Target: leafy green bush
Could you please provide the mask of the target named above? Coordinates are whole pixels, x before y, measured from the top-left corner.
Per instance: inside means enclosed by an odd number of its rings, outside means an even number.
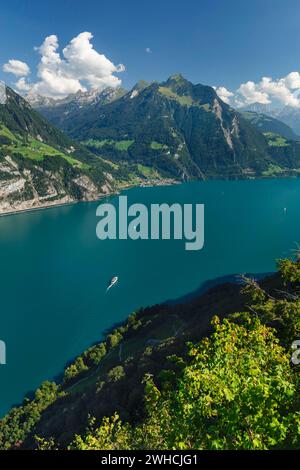
[[[242,325],[226,320],[221,323],[215,318],[215,331],[210,338],[206,338],[197,345],[190,344],[191,362],[186,363],[175,387],[169,387],[167,382],[158,390],[151,377],[147,377],[145,394],[147,417],[145,421],[134,427],[120,421],[117,415],[109,419],[104,419],[100,427],[88,430],[84,437],[77,436],[70,448],[83,449],[267,449],[299,446],[299,432],[300,422],[298,381],[289,364],[289,356],[279,344],[273,330],[263,324],[256,318],[250,319]]]
[[[179,349],[174,338],[168,338],[173,349],[168,349],[170,368],[158,345],[157,351],[164,360],[164,366],[158,366],[154,376],[149,375],[145,360],[153,352],[147,344],[139,360],[127,367],[126,362],[110,364],[109,353],[123,341],[136,339],[136,330],[143,323],[143,335],[154,312],[150,309],[131,315],[126,322],[108,335],[106,341],[90,348],[80,356],[66,369],[64,383],[61,387],[47,382],[37,391],[33,401],[25,400],[22,407],[12,409],[10,413],[0,421],[0,448],[8,449],[20,446],[28,436],[33,437],[43,411],[56,401],[61,410],[70,399],[69,410],[77,402],[68,395],[64,404],[56,400],[66,394],[64,384],[93,369],[97,372],[99,363],[106,357],[106,374],[99,375],[95,388],[95,397],[91,393],[87,398],[96,400],[106,389],[109,394],[105,397],[115,397],[134,383],[130,375],[132,366],[142,369],[138,384],[144,374],[145,387],[144,406],[130,423],[122,421],[113,409],[107,413],[113,416],[97,420],[92,418],[88,428],[84,434],[81,427],[76,438],[72,438],[72,429],[68,429],[69,436],[62,448],[79,449],[234,449],[300,449],[300,398],[299,367],[290,365],[291,343],[300,336],[300,318],[299,261],[279,260],[279,275],[271,277],[272,281],[263,283],[264,288],[252,279],[244,279],[245,310],[231,315],[222,321],[215,317],[213,323],[213,331],[209,337],[188,344],[189,353],[185,354],[185,348]],[[37,439],[38,449],[58,448],[51,434],[47,434]],[[140,400],[140,395],[133,395],[132,400]],[[87,417],[90,401],[85,409]],[[111,355],[119,357],[118,350]],[[82,400],[84,395],[75,398]]]
[[[4,417],[0,422],[0,449],[9,449],[12,447],[19,447],[41,417],[41,413],[62,394],[59,392],[58,387],[55,383],[46,381],[41,386],[36,392],[33,400],[25,399],[22,407],[17,407],[12,409],[9,414]]]

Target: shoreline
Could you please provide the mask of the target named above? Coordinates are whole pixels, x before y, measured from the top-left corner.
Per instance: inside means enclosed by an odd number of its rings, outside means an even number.
[[[128,189],[140,187],[140,188],[160,186],[166,186],[171,185],[180,184],[180,181],[172,180],[164,179],[166,180],[161,180],[145,182],[136,185],[132,184],[125,185],[119,188],[114,191],[104,194],[98,194],[95,198],[87,199],[76,200],[65,202],[52,203],[38,205],[34,207],[30,207],[22,209],[17,209],[12,211],[4,212],[5,213],[0,212],[0,218],[2,217],[20,214],[42,210],[67,206],[76,204],[84,202],[95,202],[107,197],[111,197],[119,194],[123,191]]]
[[[177,298],[167,300],[160,303],[149,304],[146,306],[141,306],[140,309],[153,309],[159,306],[167,306],[170,308],[180,307],[186,305],[204,297],[207,293],[221,290],[229,284],[237,287],[239,283],[236,279],[238,275],[236,274],[232,274],[227,276],[216,277],[202,283],[197,289]],[[46,380],[53,381],[64,390],[69,391],[80,383],[86,380],[88,376],[81,377],[70,384],[64,385],[63,380],[63,375],[66,368],[73,363],[87,351],[91,347],[98,345],[104,341],[113,330],[123,326],[127,323],[129,318],[134,313],[130,311],[122,321],[113,323],[97,340],[93,342],[87,347],[63,364],[59,372]],[[19,408],[23,406],[25,397],[32,399],[36,390],[36,388],[25,393],[22,401],[16,403],[11,407],[4,414],[0,414],[0,421],[11,412],[12,408]],[[275,275],[276,271],[272,272],[256,273],[248,273],[249,276],[257,279],[259,283],[271,278]],[[95,369],[96,373],[102,365],[102,360]],[[111,351],[107,353],[106,359],[111,353]]]
[[[43,205],[43,204],[33,207],[29,207],[25,209],[17,209],[12,211],[4,212],[5,213],[0,212],[0,218],[2,217],[9,216],[48,209],[62,207],[76,204],[84,202],[95,202],[104,198],[114,196],[120,194],[122,191],[134,188],[141,188],[171,186],[185,183],[188,181],[180,181],[178,180],[165,178],[160,180],[153,180],[142,182],[138,184],[131,184],[125,185],[109,193],[103,194],[98,194],[96,198],[76,200],[66,202],[52,203]],[[197,181],[217,181],[215,180],[224,181],[245,181],[249,180],[253,181],[258,180],[266,180],[273,179],[277,180],[282,179],[298,179],[300,176],[293,174],[289,174],[282,176],[264,176],[241,178],[210,178],[203,180],[190,180],[190,182]]]
[[[106,195],[100,195],[96,198],[94,199],[82,200],[75,200],[66,202],[62,202],[58,203],[41,205],[25,209],[18,209],[16,210],[3,213],[0,213],[0,218],[2,217],[32,212],[44,210],[61,207],[73,205],[84,202],[94,202],[103,198],[106,197],[112,196],[118,193],[110,193]]]
[[[197,288],[196,291],[187,293],[186,295],[187,301],[189,301],[196,297],[200,294],[201,295],[204,293],[203,288],[204,287],[200,286],[200,290],[203,292],[197,292],[198,290]],[[71,202],[60,204],[52,205],[47,208],[62,206],[68,204],[74,204],[78,202],[94,202],[92,201],[69,201]],[[118,189],[121,191],[124,191],[131,188],[137,188],[141,186],[142,185],[128,185]],[[112,194],[118,194],[117,190],[116,192],[104,195],[101,196],[101,200],[104,197],[110,197],[114,195]],[[24,210],[21,212],[35,210],[40,210],[48,207],[43,206],[43,207]],[[214,284],[214,282],[217,278],[213,277],[215,278],[210,279],[209,282],[210,284]],[[165,186],[166,184],[166,180],[164,185],[162,180],[160,184],[156,184],[156,186]],[[175,301],[171,299],[169,299],[169,303],[173,303]],[[149,183],[147,186],[152,187],[150,186],[155,186],[155,185]],[[227,180],[221,179],[219,180],[224,182]],[[21,213],[20,211],[16,212],[13,212],[13,216],[16,213],[20,212]],[[278,180],[281,178],[271,178],[274,179]],[[126,316],[126,320],[130,314],[130,313]],[[222,285],[222,282],[217,284],[218,285]],[[289,180],[292,178],[287,178],[285,179]],[[270,178],[262,178],[265,179],[272,179]],[[2,216],[7,215],[9,214],[3,214],[4,215]],[[55,379],[56,375],[53,379],[54,381]],[[215,286],[210,286],[209,288]],[[73,358],[76,359],[77,356]],[[263,179],[261,178],[256,178],[259,179]],[[178,182],[175,183],[178,184]]]

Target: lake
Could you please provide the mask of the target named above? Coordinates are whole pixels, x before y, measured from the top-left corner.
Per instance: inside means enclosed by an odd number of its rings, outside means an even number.
[[[0,281],[1,308],[0,339],[6,342],[8,364],[0,366],[0,415],[4,414],[13,404],[20,403],[26,394],[40,385],[42,381],[53,378],[62,372],[66,363],[102,337],[103,333],[114,324],[125,319],[129,313],[141,307],[179,298],[197,290],[206,281],[237,273],[265,273],[275,270],[275,260],[280,257],[290,256],[300,238],[300,179],[195,182],[166,187],[136,188],[126,191],[129,204],[139,202],[148,206],[152,203],[205,203],[205,243],[202,251],[185,251],[185,241],[149,240],[112,240],[100,241],[96,236],[96,209],[100,202],[84,203],[0,217],[0,258],[1,262]],[[119,283],[106,293],[107,282],[115,275],[119,276]],[[117,198],[113,197],[108,201],[117,204]]]

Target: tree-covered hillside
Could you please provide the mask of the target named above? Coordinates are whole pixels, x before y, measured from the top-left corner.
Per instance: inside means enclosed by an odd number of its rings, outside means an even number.
[[[74,141],[50,124],[21,97],[9,88],[5,87],[5,99],[0,105],[0,212],[2,213],[83,199],[94,199],[114,189],[114,178],[119,175],[116,169],[102,159],[94,155],[84,147]]]
[[[90,348],[66,368],[63,381],[59,384],[46,382],[37,391],[33,401],[26,399],[22,407],[15,408],[0,421],[0,448],[80,449],[300,449],[300,431],[299,368],[291,363],[292,343],[300,335],[300,261],[281,260],[279,264],[279,273],[258,283],[252,279],[242,278],[242,285],[230,284],[219,286],[184,304],[156,306],[131,315],[125,323],[111,332],[104,341]]]
[[[263,132],[268,131],[283,133],[284,137],[294,138],[295,134],[284,124],[274,119],[252,113],[238,113],[220,99],[213,88],[199,84],[195,85],[179,75],[173,75],[167,81],[160,83],[139,82],[132,90],[126,93],[122,90],[111,99],[104,99],[102,95],[111,96],[111,91],[101,92],[96,101],[86,102],[79,107],[75,98],[69,97],[63,105],[59,103],[41,106],[37,108],[54,123],[95,154],[115,162],[127,162],[141,164],[154,169],[162,175],[182,180],[220,177],[225,178],[245,178],[265,175],[270,173],[270,169],[279,163],[274,161]],[[300,158],[297,154],[292,167],[290,160],[282,158],[279,166],[283,175],[293,172],[300,167]]]
[[[217,176],[230,177],[240,177],[250,174],[257,174],[267,167],[268,156],[264,137],[233,110],[220,100],[213,88],[201,85],[194,85],[179,75],[175,75],[162,83],[153,83],[133,90],[120,98],[99,108],[83,111],[73,128],[69,129],[69,134],[80,141],[92,151],[114,161],[124,160],[138,162],[158,169],[161,173],[180,179],[213,177]]]
[[[47,120],[30,106],[24,99],[9,88],[3,85],[3,99],[0,105],[0,213],[4,213],[81,200],[94,200],[105,194],[109,194],[130,184],[139,184],[146,181],[156,181],[162,178],[156,171],[140,165],[120,162],[112,163],[89,151],[86,147],[71,139],[60,130],[51,125]]]

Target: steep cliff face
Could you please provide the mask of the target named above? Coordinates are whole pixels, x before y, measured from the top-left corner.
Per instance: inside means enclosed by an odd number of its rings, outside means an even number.
[[[0,93],[0,214],[80,200],[86,200],[95,199],[114,190],[114,177],[112,173],[116,172],[110,165],[92,154],[51,125],[22,98],[2,83]]]
[[[52,113],[53,121],[67,131],[71,137],[80,141],[94,153],[117,162],[122,161],[140,163],[156,169],[162,174],[183,180],[196,178],[227,177],[234,178],[258,175],[268,167],[270,158],[267,151],[266,140],[262,134],[239,114],[220,99],[213,88],[199,84],[195,85],[179,75],[173,75],[166,82],[137,85],[129,92],[109,102],[84,106],[77,111],[76,119],[70,121],[68,114],[57,117]],[[46,114],[52,110],[44,107],[42,111]]]
[[[112,187],[107,184],[99,188],[90,177],[73,169],[70,169],[68,163],[61,165],[57,162],[58,167],[54,169],[46,165],[27,163],[19,159],[14,159],[8,155],[0,160],[0,214],[50,206],[60,204],[64,204],[79,200],[93,200],[98,198],[104,194],[113,191]]]

